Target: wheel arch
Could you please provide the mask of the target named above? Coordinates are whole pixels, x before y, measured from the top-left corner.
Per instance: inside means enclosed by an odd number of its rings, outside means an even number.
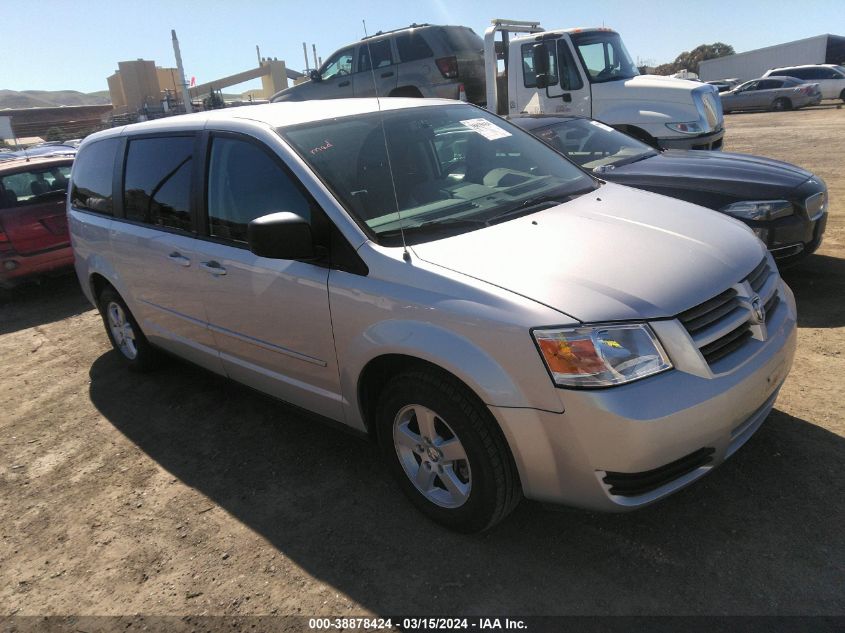
[[[385,382],[392,376],[402,371],[420,367],[428,367],[448,375],[464,386],[485,405],[520,407],[536,406],[494,358],[462,336],[429,323],[397,321],[387,321],[370,328],[347,348],[341,377],[343,393],[348,394],[347,423],[362,430],[371,431],[373,406]],[[379,349],[373,349],[373,340],[380,342]]]

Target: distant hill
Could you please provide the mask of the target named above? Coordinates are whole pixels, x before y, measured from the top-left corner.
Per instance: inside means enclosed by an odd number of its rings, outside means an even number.
[[[11,108],[46,107],[85,105],[105,105],[111,103],[108,91],[101,91],[89,93],[83,93],[71,90],[51,91],[30,90],[18,91],[0,89],[0,109]]]

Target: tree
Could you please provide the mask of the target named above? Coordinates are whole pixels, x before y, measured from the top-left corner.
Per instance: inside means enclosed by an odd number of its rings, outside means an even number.
[[[711,44],[704,44],[700,45],[691,51],[685,51],[678,55],[673,63],[662,64],[656,67],[655,74],[662,75],[669,75],[680,71],[685,70],[698,74],[700,63],[705,60],[717,58],[734,54],[735,52],[732,46],[719,42]]]
[[[45,135],[45,140],[49,142],[50,141],[64,141],[66,136],[63,130],[59,126],[55,126],[48,129]]]

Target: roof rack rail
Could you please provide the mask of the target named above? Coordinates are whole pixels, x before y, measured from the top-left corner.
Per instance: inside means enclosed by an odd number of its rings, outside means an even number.
[[[432,25],[428,23],[412,23],[411,25],[390,30],[384,31],[378,31],[371,35],[360,38],[363,40],[370,39],[379,36],[397,32],[405,30],[410,28],[427,27]]]

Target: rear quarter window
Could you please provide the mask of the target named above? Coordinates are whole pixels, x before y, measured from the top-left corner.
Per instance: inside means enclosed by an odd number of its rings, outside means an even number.
[[[86,145],[80,150],[73,165],[72,174],[71,202],[73,207],[91,211],[105,215],[113,216],[113,194],[112,190],[115,158],[120,139],[116,138],[109,138]]]
[[[469,28],[463,27],[457,27],[455,28],[444,28],[440,29],[440,34],[450,51],[471,51],[478,52],[479,54],[483,52],[483,42],[479,36]]]
[[[398,35],[396,38],[396,43],[399,56],[401,62],[408,62],[432,57],[433,53],[431,49],[423,36],[420,32],[416,31]]]

